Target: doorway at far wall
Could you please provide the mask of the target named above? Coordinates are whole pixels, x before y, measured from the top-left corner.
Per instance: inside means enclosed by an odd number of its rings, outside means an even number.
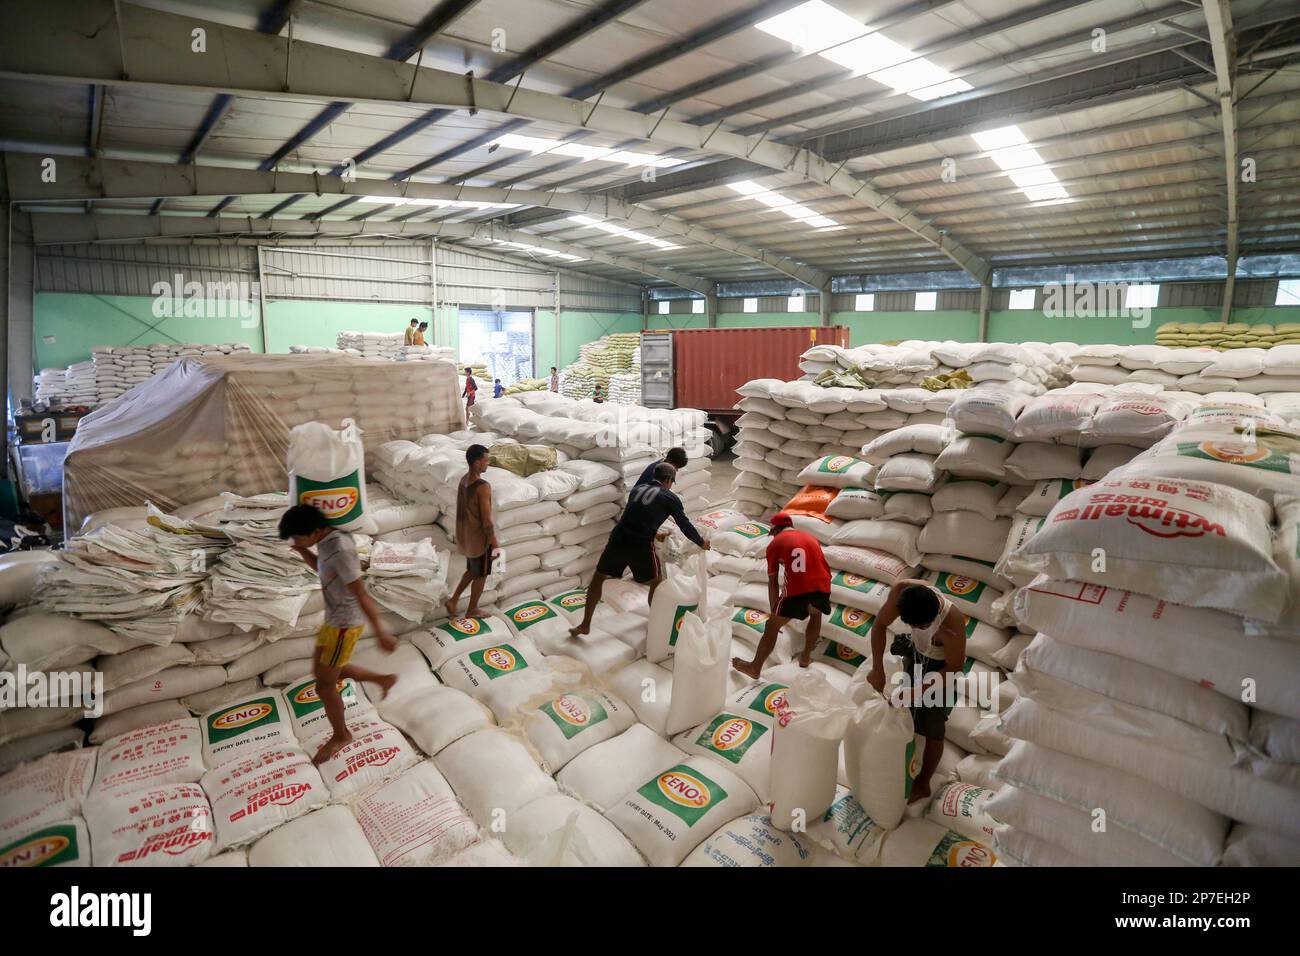
[[[491,378],[499,378],[505,387],[534,376],[534,315],[532,311],[498,311],[460,307],[459,312],[459,357],[462,363],[475,364],[481,362],[486,365]]]

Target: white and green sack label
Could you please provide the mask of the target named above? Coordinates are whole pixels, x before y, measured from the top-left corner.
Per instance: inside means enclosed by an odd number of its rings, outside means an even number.
[[[360,471],[355,471],[327,482],[320,482],[297,475],[293,475],[293,501],[297,504],[311,505],[321,511],[331,525],[344,525],[363,517],[360,489],[361,485]]]
[[[587,602],[587,593],[586,589],[578,589],[558,595],[551,599],[551,603],[565,610],[572,610],[585,609]]]
[[[768,731],[767,727],[744,717],[728,713],[723,713],[716,716],[695,741],[696,745],[704,748],[733,763],[740,763],[748,749]]]
[[[759,634],[763,632],[770,617],[768,613],[754,609],[741,607],[732,615],[732,622],[743,626]]]
[[[831,624],[860,637],[865,637],[869,636],[875,617],[867,611],[844,605],[834,605],[830,619]]]
[[[607,719],[608,714],[600,701],[578,694],[567,694],[542,704],[539,710],[552,720],[566,739],[570,739],[582,731]]]
[[[1179,442],[1176,447],[1178,456],[1214,461],[1287,474],[1300,470],[1294,463],[1299,457],[1284,450],[1270,448],[1262,435],[1255,442],[1249,443],[1238,440],[1190,442]]]
[[[637,793],[648,802],[677,816],[690,827],[706,815],[712,806],[726,798],[727,794],[724,789],[701,773],[685,765],[678,765],[661,774],[638,789]]]
[[[784,703],[784,699],[788,686],[783,684],[775,683],[767,685],[760,690],[749,705],[749,709],[759,713],[775,716]]]
[[[930,867],[991,867],[996,859],[995,853],[987,847],[955,831],[949,830],[936,846],[925,866]]]
[[[859,462],[854,457],[838,455],[836,456],[826,456],[819,461],[816,471],[821,473],[840,474]]]
[[[445,621],[435,627],[448,634],[456,641],[460,641],[486,633],[491,629],[487,620],[483,618],[456,618]]]
[[[870,578],[840,570],[835,572],[832,576],[832,586],[847,589],[865,595],[869,594],[878,587],[883,587],[882,583]]]
[[[70,823],[61,823],[40,829],[0,848],[0,869],[12,867],[32,868],[76,863],[82,856],[76,825]]]
[[[938,590],[942,593],[970,603],[977,603],[986,586],[983,582],[964,575],[947,573],[937,573],[935,583]]]
[[[208,745],[244,735],[266,725],[279,722],[280,718],[276,697],[265,697],[242,702],[208,717],[205,729]]]
[[[491,680],[526,669],[528,664],[515,648],[508,643],[469,653],[469,660]]]
[[[543,621],[557,617],[557,612],[545,602],[529,602],[509,609],[506,613],[518,631],[522,631]]]
[[[285,692],[294,716],[300,719],[322,709],[324,705],[317,694],[316,680],[312,678],[289,686]],[[341,679],[337,684],[340,695],[345,701],[349,698],[355,698],[355,683]]]
[[[731,532],[736,533],[748,539],[754,539],[765,536],[769,533],[770,529],[768,526],[757,522],[751,522],[739,525],[731,529]]]
[[[830,639],[823,653],[823,657],[835,661],[857,667],[866,660],[865,656],[848,646]]]
[[[685,615],[696,611],[699,604],[691,604],[689,605],[679,605],[674,614],[669,643],[670,646],[675,646],[680,632],[681,625]]]

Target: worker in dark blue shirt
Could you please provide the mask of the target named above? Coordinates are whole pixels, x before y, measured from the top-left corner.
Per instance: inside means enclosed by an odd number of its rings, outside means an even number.
[[[680,447],[673,447],[668,450],[663,459],[657,460],[646,467],[638,479],[635,485],[651,484],[655,482],[654,472],[657,466],[665,462],[672,465],[676,470],[680,470],[686,466],[688,459],[685,450]]]
[[[589,631],[594,612],[601,599],[604,581],[609,578],[621,578],[625,570],[631,569],[635,582],[649,584],[649,598],[651,602],[662,575],[654,544],[661,525],[671,517],[686,536],[703,550],[709,550],[709,545],[686,516],[681,500],[671,490],[677,470],[669,463],[660,463],[655,466],[653,482],[634,486],[620,520],[612,532],[587,589],[587,599],[582,623],[571,629],[571,636],[586,635]]]
[[[499,378],[494,380],[494,398],[499,398],[504,394],[505,389]]]

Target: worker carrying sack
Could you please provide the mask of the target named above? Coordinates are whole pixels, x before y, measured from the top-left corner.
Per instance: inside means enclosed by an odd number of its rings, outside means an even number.
[[[290,432],[287,462],[289,477],[289,499],[292,504],[309,504],[322,511],[332,526],[343,530],[371,534],[375,533],[375,525],[367,510],[364,468],[364,449],[359,430],[351,419],[343,419],[341,430],[335,430],[321,422],[307,422],[294,427]]]

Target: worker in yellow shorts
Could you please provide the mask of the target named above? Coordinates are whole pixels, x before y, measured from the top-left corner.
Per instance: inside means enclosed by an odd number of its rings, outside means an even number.
[[[318,633],[314,671],[317,691],[334,733],[317,751],[313,762],[320,765],[353,739],[344,719],[344,706],[337,684],[344,678],[379,684],[385,698],[398,677],[394,674],[380,674],[348,663],[368,620],[382,649],[390,654],[398,644],[383,624],[378,607],[368,593],[362,578],[360,560],[351,535],[330,526],[323,512],[309,505],[296,505],[287,510],[278,523],[281,540],[291,540],[293,550],[319,575],[325,607],[325,621]]]

